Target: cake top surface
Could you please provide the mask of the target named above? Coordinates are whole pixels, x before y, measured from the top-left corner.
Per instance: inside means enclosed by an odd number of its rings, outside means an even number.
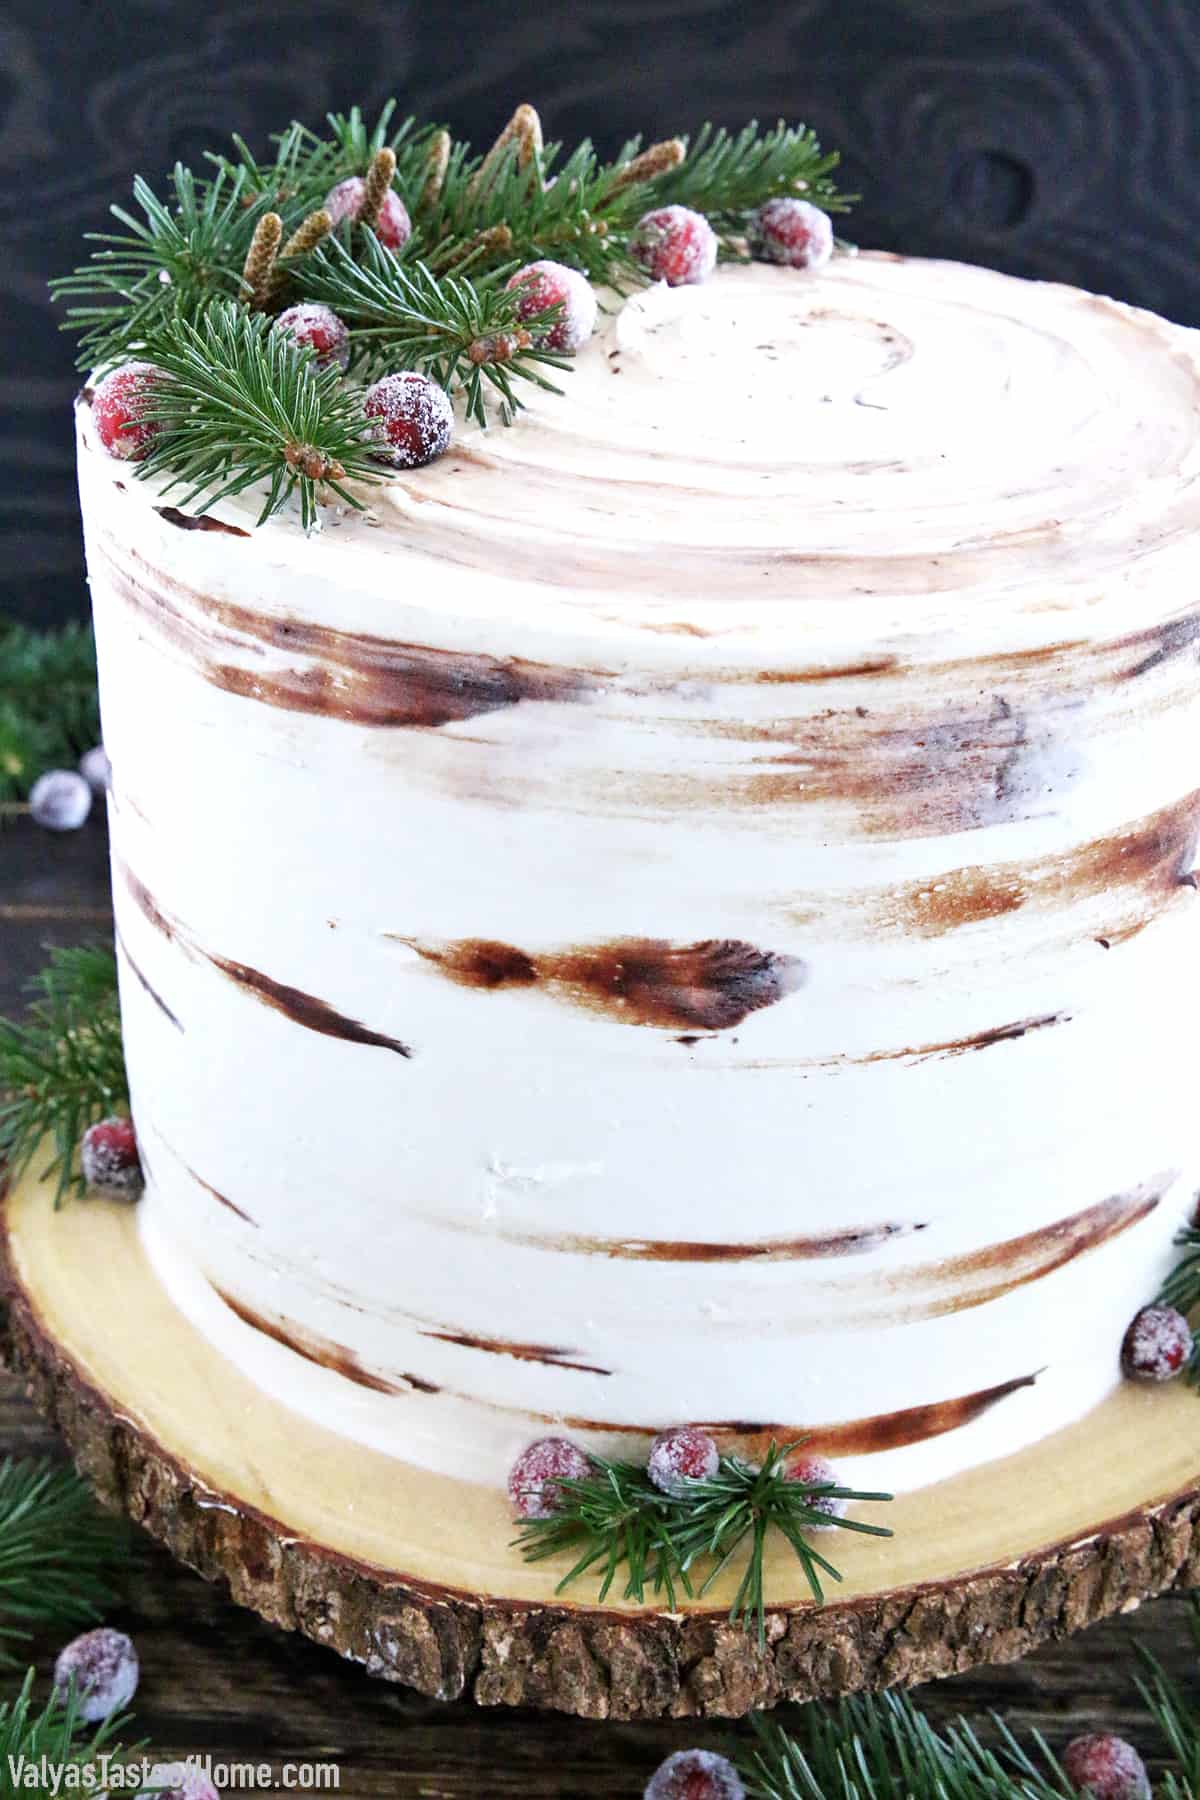
[[[760,263],[722,266],[703,286],[657,285],[604,302],[599,329],[559,380],[562,396],[525,389],[526,408],[510,429],[459,421],[450,450],[436,463],[360,492],[370,511],[324,508],[325,530],[305,538],[285,516],[253,532],[272,560],[407,603],[423,584],[433,608],[545,620],[566,610],[600,637],[624,630],[741,643],[862,634],[925,635],[975,620],[1024,618],[1031,642],[1063,638],[1063,612],[1137,611],[1147,587],[1171,587],[1200,521],[1196,334],[1105,298],[969,266],[871,253],[837,257],[818,277]],[[252,530],[259,500],[253,491],[216,507],[219,517]],[[229,560],[235,540],[191,538],[187,554]]]

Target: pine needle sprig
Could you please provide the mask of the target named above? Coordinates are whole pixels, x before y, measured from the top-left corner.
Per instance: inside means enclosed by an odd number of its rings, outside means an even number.
[[[48,963],[30,984],[32,1001],[23,1020],[0,1020],[0,1165],[15,1178],[25,1170],[48,1139],[53,1153],[43,1175],[57,1177],[55,1204],[59,1205],[70,1191],[84,1191],[76,1153],[86,1127],[109,1115],[128,1110],[129,1099],[121,1035],[115,958],[107,946],[52,948]]]
[[[890,1501],[891,1494],[851,1490],[836,1484],[785,1480],[785,1464],[798,1443],[780,1446],[772,1442],[760,1467],[735,1456],[722,1456],[714,1477],[687,1481],[682,1494],[666,1495],[651,1482],[644,1466],[590,1457],[595,1473],[580,1479],[559,1481],[559,1508],[548,1518],[525,1521],[514,1543],[529,1562],[578,1549],[579,1558],[557,1586],[560,1592],[590,1570],[603,1569],[599,1600],[605,1599],[620,1569],[627,1570],[624,1598],[643,1603],[648,1589],[676,1604],[676,1585],[688,1596],[703,1596],[739,1552],[747,1548],[746,1564],[728,1615],[741,1620],[765,1643],[765,1548],[772,1529],[780,1531],[795,1552],[817,1604],[824,1598],[821,1574],[840,1581],[839,1570],[810,1544],[805,1532],[831,1526],[876,1536],[891,1537],[889,1528],[831,1515],[815,1504],[831,1496],[848,1501]],[[701,1564],[711,1564],[699,1588],[693,1587],[693,1573]]]
[[[163,201],[139,175],[134,181],[134,198],[143,213],[141,219],[116,204],[110,210],[125,232],[87,234],[88,240],[103,246],[81,269],[50,284],[54,297],[77,301],[68,308],[63,328],[81,331],[78,366],[99,372],[136,350],[152,335],[179,317],[195,322],[214,299],[238,296],[244,264],[261,215],[269,209],[264,199],[248,204],[245,171],[220,171],[212,181],[199,181],[183,164],[175,164],[169,198]]]
[[[318,369],[309,350],[271,328],[272,320],[227,302],[211,307],[196,326],[181,318],[172,319],[148,340],[143,354],[172,379],[158,386],[146,411],[165,427],[136,471],[145,477],[170,476],[166,492],[183,486],[182,505],[210,505],[262,482],[268,489],[257,521],[262,524],[297,494],[305,530],[317,524],[318,490],[330,490],[360,511],[364,504],[344,487],[345,480],[376,481],[380,478],[359,396],[343,385],[336,368]]]
[[[559,315],[555,306],[521,322],[517,316],[518,297],[503,288],[500,275],[469,282],[457,273],[436,277],[424,264],[403,260],[372,237],[359,262],[340,239],[328,239],[306,263],[305,290],[312,298],[333,304],[348,324],[355,368],[366,374],[399,368],[421,370],[448,388],[457,384],[464,393],[467,415],[487,425],[486,397],[490,388],[506,424],[522,404],[513,382],[526,381],[554,392],[559,391],[541,369],[569,370],[571,359],[536,347],[532,339]]]
[[[1177,1233],[1174,1243],[1183,1253],[1175,1267],[1164,1283],[1157,1298],[1158,1304],[1175,1308],[1188,1317],[1196,1317],[1200,1308],[1200,1225],[1188,1224]],[[1200,1324],[1193,1332],[1193,1349],[1187,1365],[1185,1378],[1190,1386],[1200,1391]]]
[[[1200,1792],[1200,1713],[1194,1703],[1189,1703],[1178,1683],[1165,1671],[1157,1659],[1138,1644],[1135,1648],[1144,1673],[1137,1680],[1137,1688],[1168,1746],[1174,1766],[1167,1774],[1160,1790],[1161,1800],[1194,1800]],[[1194,1649],[1200,1654],[1200,1601],[1193,1595],[1190,1600],[1189,1627]]]
[[[0,1800],[17,1800],[33,1791],[44,1791],[40,1780],[43,1766],[59,1778],[54,1792],[102,1792],[118,1758],[134,1756],[145,1749],[145,1744],[122,1745],[118,1736],[129,1724],[129,1714],[116,1714],[85,1732],[80,1716],[79,1699],[73,1690],[61,1698],[51,1697],[40,1708],[33,1703],[34,1669],[29,1668],[14,1700],[0,1702]]]
[[[0,1462],[0,1663],[15,1666],[7,1646],[38,1628],[66,1629],[99,1619],[115,1598],[111,1575],[129,1558],[131,1541],[126,1521],[101,1512],[85,1483],[71,1467],[44,1459],[6,1459]]]
[[[827,212],[845,212],[858,196],[841,193],[830,176],[841,160],[836,152],[823,153],[815,134],[804,125],[788,126],[783,121],[763,133],[755,120],[735,134],[706,124],[690,144],[684,161],[652,180],[653,205],[681,204],[705,213],[716,230],[727,232],[743,228],[748,214],[771,198],[788,195],[803,197]]]
[[[100,739],[94,643],[90,623],[75,621],[53,631],[39,631],[0,617],[0,801],[23,800],[36,776],[50,768],[71,766]]]

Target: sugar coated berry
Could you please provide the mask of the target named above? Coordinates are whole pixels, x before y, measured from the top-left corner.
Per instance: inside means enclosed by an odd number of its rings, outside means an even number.
[[[305,302],[290,307],[278,315],[273,328],[288,335],[301,347],[311,348],[315,354],[314,361],[321,367],[336,366],[344,371],[348,366],[350,353],[348,328],[339,316],[327,305],[317,302]]]
[[[34,784],[29,795],[30,812],[34,822],[45,829],[62,832],[79,829],[87,820],[92,806],[92,790],[82,775],[74,770],[52,770],[41,775]]]
[[[411,236],[411,220],[403,201],[394,190],[389,189],[385,196],[373,229],[380,242],[389,249],[398,250]],[[361,210],[366,184],[362,177],[352,176],[337,184],[326,197],[323,204],[335,227],[348,218],[357,218]]]
[[[644,1800],[745,1800],[745,1789],[732,1763],[717,1753],[693,1749],[674,1753],[661,1764],[644,1790]]]
[[[718,239],[704,215],[680,205],[672,205],[644,214],[630,239],[630,249],[636,261],[652,279],[665,281],[671,287],[702,282],[712,274],[717,261]]]
[[[527,265],[512,276],[506,285],[508,290],[519,290],[518,318],[523,321],[554,305],[560,305],[562,310],[555,322],[547,329],[536,334],[535,341],[538,347],[565,352],[576,352],[594,332],[597,316],[597,301],[590,282],[579,272],[551,260],[543,259]]]
[[[788,1482],[820,1485],[840,1483],[834,1465],[819,1455],[801,1453],[790,1459],[783,1470],[783,1479]],[[809,1502],[813,1509],[827,1516],[831,1521],[843,1517],[847,1508],[847,1501],[834,1494],[813,1495]],[[806,1530],[832,1530],[834,1525],[807,1525]]]
[[[137,1688],[139,1673],[138,1658],[130,1637],[114,1629],[102,1627],[78,1636],[60,1652],[55,1665],[54,1688],[56,1696],[64,1696],[72,1682],[79,1701],[78,1718],[88,1723],[100,1722],[129,1704]]]
[[[96,385],[92,398],[92,414],[100,441],[111,456],[127,460],[141,460],[148,452],[154,438],[161,428],[158,422],[146,416],[154,397],[154,390],[167,379],[149,362],[133,361],[113,370]]]
[[[686,1492],[688,1481],[708,1479],[716,1475],[719,1465],[719,1453],[716,1443],[708,1434],[694,1427],[682,1426],[663,1431],[654,1440],[649,1454],[647,1471],[651,1481],[663,1492],[677,1496]]]
[[[136,1195],[143,1187],[143,1176],[133,1121],[127,1117],[115,1116],[93,1124],[85,1131],[80,1147],[80,1168],[88,1186],[109,1194]]]
[[[396,468],[412,468],[424,465],[441,455],[449,443],[453,426],[453,410],[446,392],[428,377],[415,372],[402,372],[383,377],[367,391],[363,404],[366,415],[374,424],[374,435],[378,458]]]
[[[201,1766],[197,1763],[176,1761],[154,1764],[150,1769],[145,1791],[158,1791],[158,1800],[220,1800],[219,1792]]]
[[[531,1442],[514,1462],[508,1478],[508,1493],[517,1517],[523,1519],[542,1519],[551,1517],[559,1510],[562,1497],[557,1485],[560,1480],[580,1480],[586,1478],[592,1466],[584,1452],[568,1440],[554,1436]]]
[[[755,213],[749,233],[754,252],[763,259],[797,269],[819,270],[831,259],[834,243],[832,220],[827,214],[809,202],[798,198],[782,196],[767,201]]]
[[[1178,1376],[1187,1364],[1192,1351],[1192,1334],[1187,1318],[1176,1309],[1165,1306],[1148,1306],[1138,1312],[1128,1327],[1121,1347],[1121,1365],[1126,1377],[1143,1382],[1163,1382]]]
[[[87,783],[90,790],[94,796],[103,795],[111,784],[111,765],[103,745],[97,745],[84,754],[78,765],[78,772]]]
[[[1146,1768],[1139,1754],[1127,1741],[1110,1734],[1095,1733],[1077,1737],[1068,1744],[1062,1756],[1063,1769],[1073,1789],[1081,1795],[1090,1795],[1093,1800],[1151,1800],[1152,1789]]]

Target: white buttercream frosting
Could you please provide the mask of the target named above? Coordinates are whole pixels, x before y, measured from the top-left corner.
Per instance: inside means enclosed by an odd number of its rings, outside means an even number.
[[[768,267],[725,269],[701,288],[651,289],[610,310],[556,397],[537,392],[512,430],[462,428],[441,462],[366,493],[368,514],[330,510],[318,537],[281,518],[257,530],[251,495],[215,509],[237,531],[181,529],[164,494],[103,456],[82,406],[80,478],[99,645],[128,1064],[151,1181],[140,1213],[147,1247],[177,1303],[241,1367],[299,1411],[415,1463],[499,1485],[520,1445],[560,1423],[588,1445],[628,1449],[677,1420],[714,1422],[732,1444],[811,1427],[852,1480],[914,1486],[1017,1448],[1080,1416],[1113,1386],[1124,1325],[1156,1288],[1199,1177],[1187,1050],[1199,965],[1192,869],[1200,820],[1195,337],[1105,299],[952,265],[862,255],[814,278]]]

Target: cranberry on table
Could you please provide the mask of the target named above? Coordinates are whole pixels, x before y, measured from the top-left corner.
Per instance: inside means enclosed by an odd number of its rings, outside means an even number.
[[[694,1427],[680,1426],[660,1433],[654,1440],[649,1454],[647,1472],[653,1484],[665,1493],[677,1497],[687,1492],[689,1482],[712,1478],[719,1470],[719,1453],[715,1441],[706,1433]]]
[[[102,445],[109,454],[118,459],[136,461],[146,456],[161,428],[160,423],[146,416],[154,401],[155,391],[168,379],[153,364],[134,360],[111,371],[94,387],[91,403],[93,419]]]
[[[349,330],[341,318],[328,306],[320,302],[305,302],[287,308],[275,320],[274,329],[289,335],[298,346],[314,350],[314,360],[319,367],[336,366],[344,371],[348,366],[350,357]]]
[[[562,1497],[558,1484],[561,1480],[583,1480],[591,1473],[592,1465],[583,1451],[569,1440],[559,1437],[548,1437],[535,1441],[526,1447],[514,1462],[508,1478],[508,1493],[516,1516],[521,1519],[543,1519],[551,1517],[560,1509]]]
[[[72,1683],[78,1702],[78,1718],[87,1723],[98,1723],[129,1704],[138,1686],[139,1664],[135,1646],[126,1634],[102,1626],[79,1636],[66,1645],[57,1658],[54,1674],[55,1697],[64,1698]]]
[[[411,235],[411,221],[405,204],[395,190],[389,189],[385,196],[373,229],[381,244],[392,250],[400,249]],[[348,218],[356,219],[360,213],[365,195],[366,183],[362,177],[352,176],[337,184],[326,197],[323,204],[335,227]]]
[[[515,273],[506,284],[507,290],[520,292],[517,317],[522,322],[556,304],[563,309],[552,325],[537,334],[536,347],[574,353],[590,338],[595,328],[598,307],[595,294],[589,281],[578,271],[548,259],[543,259],[527,265]]]
[[[146,1791],[161,1790],[156,1800],[221,1800],[219,1792],[199,1764],[176,1761],[155,1764],[150,1768]]]
[[[1095,1733],[1078,1737],[1068,1744],[1062,1758],[1063,1769],[1071,1785],[1080,1796],[1090,1796],[1092,1800],[1151,1800],[1152,1790],[1146,1767],[1136,1749],[1126,1741],[1112,1734]]]
[[[817,270],[825,266],[832,256],[834,245],[833,225],[829,216],[810,202],[797,198],[782,196],[767,201],[755,212],[749,235],[755,252],[762,259],[797,269]]]
[[[1187,1365],[1193,1346],[1192,1332],[1187,1318],[1175,1308],[1155,1305],[1143,1308],[1137,1313],[1127,1329],[1121,1348],[1121,1365],[1126,1377],[1141,1382],[1162,1382],[1176,1378]]]
[[[783,1471],[784,1482],[817,1485],[840,1485],[837,1471],[828,1460],[818,1455],[801,1452],[788,1460]],[[845,1499],[833,1494],[810,1495],[808,1502],[814,1510],[825,1515],[832,1521],[844,1516],[848,1503]],[[811,1525],[805,1528],[812,1531],[834,1530],[833,1523],[826,1525]]]
[[[93,791],[82,772],[67,770],[51,770],[41,775],[30,790],[29,804],[32,821],[43,828],[54,831],[70,831],[78,829],[85,823],[91,811]]]
[[[440,456],[450,441],[453,425],[453,410],[446,392],[428,377],[416,372],[403,372],[383,377],[368,390],[363,403],[366,415],[373,424],[376,456],[395,468],[416,468]]]
[[[662,1763],[644,1790],[644,1800],[745,1800],[745,1789],[733,1764],[716,1753],[695,1749],[676,1752]]]
[[[647,213],[640,219],[630,240],[630,250],[635,260],[652,280],[662,280],[672,287],[703,282],[712,274],[717,262],[718,240],[707,219],[700,213],[680,205],[671,205]]]
[[[80,1147],[81,1170],[88,1187],[110,1194],[129,1195],[139,1192],[144,1182],[133,1121],[127,1117],[113,1116],[90,1126],[85,1132]]]

